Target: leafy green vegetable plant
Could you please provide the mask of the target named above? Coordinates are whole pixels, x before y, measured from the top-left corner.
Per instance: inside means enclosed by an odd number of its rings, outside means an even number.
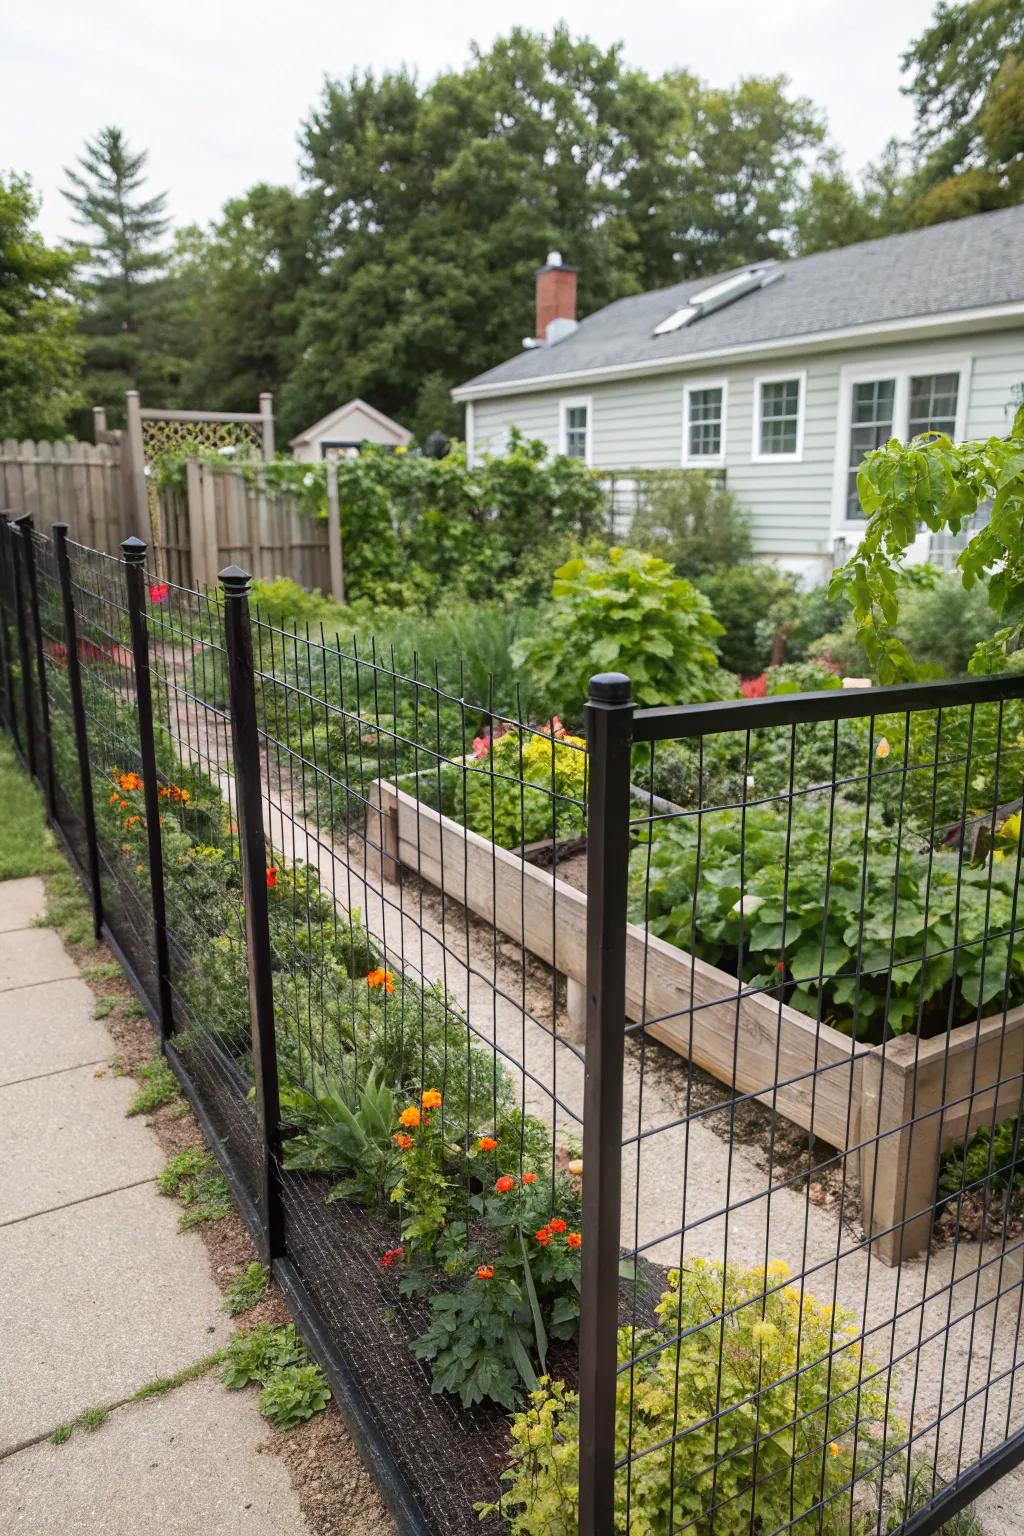
[[[630,676],[634,700],[641,705],[690,702],[720,697],[723,679],[718,667],[718,638],[723,632],[707,599],[683,578],[677,577],[667,562],[633,549],[611,548],[606,554],[585,556],[569,561],[555,573],[549,618],[533,636],[512,648],[513,661],[530,672],[537,692],[570,721],[580,720],[591,674],[618,670]]]
[[[220,1379],[230,1390],[239,1390],[251,1382],[265,1383],[276,1372],[286,1367],[307,1364],[309,1356],[293,1324],[276,1327],[269,1324],[260,1324],[251,1330],[235,1332],[229,1341],[220,1373]]]

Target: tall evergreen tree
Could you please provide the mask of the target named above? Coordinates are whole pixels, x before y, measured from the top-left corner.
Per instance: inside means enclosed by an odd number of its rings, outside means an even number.
[[[71,253],[48,247],[33,226],[39,207],[27,179],[13,175],[0,180],[0,437],[52,437],[64,431],[69,410],[81,403],[78,388],[81,352],[75,334],[75,311],[68,292],[75,264]]]
[[[161,244],[170,224],[165,212],[166,194],[144,197],[146,151],[133,151],[121,129],[110,125],[88,142],[76,168],[66,168],[65,196],[75,211],[75,222],[88,233],[82,247],[84,265],[81,328],[86,350],[86,385],[90,404],[105,404],[117,415],[126,388],[140,388],[148,404],[166,405],[180,371],[180,364],[167,356],[162,342],[160,308],[167,257]]]

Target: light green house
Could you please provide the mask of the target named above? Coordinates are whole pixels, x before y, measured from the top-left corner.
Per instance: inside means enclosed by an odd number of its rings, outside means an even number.
[[[941,429],[958,438],[1005,434],[1024,395],[1024,207],[1016,207],[793,260],[764,262],[616,302],[576,323],[576,273],[554,252],[537,275],[537,332],[520,353],[452,391],[465,406],[469,456],[503,452],[511,427],[615,474],[682,466],[717,469],[751,516],[756,552],[812,579],[824,575],[842,549],[856,543],[863,523],[855,495],[855,470],[864,452],[890,438]],[[922,536],[914,556],[939,555]]]

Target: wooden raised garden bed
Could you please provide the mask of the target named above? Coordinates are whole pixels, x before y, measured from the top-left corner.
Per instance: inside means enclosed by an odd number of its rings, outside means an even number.
[[[873,1238],[873,1252],[892,1265],[928,1246],[933,1217],[940,1152],[981,1126],[1019,1113],[1024,1069],[1024,1006],[928,1040],[904,1035],[881,1046],[865,1045],[762,993],[739,997],[736,978],[629,922],[627,929],[626,1017],[634,1021],[650,1017],[649,1035],[739,1092],[749,1094],[851,1158],[860,1185],[865,1233]],[[402,868],[410,869],[583,988],[586,982],[586,894],[441,814],[386,780],[371,785],[367,842],[385,879],[398,880]]]

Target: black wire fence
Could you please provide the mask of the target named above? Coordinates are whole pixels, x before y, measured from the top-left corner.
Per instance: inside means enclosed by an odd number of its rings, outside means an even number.
[[[17,518],[0,528],[0,712],[91,898],[95,925],[130,974],[159,1040],[403,1530],[647,1536],[939,1531],[977,1496],[1024,1460],[1024,1416],[1017,1388],[1024,1288],[1024,952],[1018,938],[1024,687],[1016,678],[827,692],[668,709],[633,709],[625,677],[594,678],[577,733],[557,719],[524,721],[517,697],[467,698],[459,658],[424,661],[270,624],[249,606],[247,575],[229,567],[217,592],[193,592],[154,576],[136,539],[112,559]]]

